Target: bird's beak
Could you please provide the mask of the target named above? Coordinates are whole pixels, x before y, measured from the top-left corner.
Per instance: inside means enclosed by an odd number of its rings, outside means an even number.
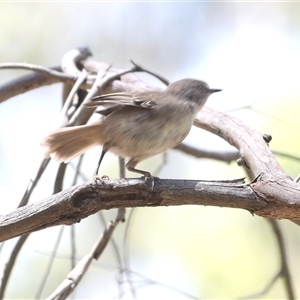
[[[210,89],[210,92],[213,93],[223,91],[220,89]]]

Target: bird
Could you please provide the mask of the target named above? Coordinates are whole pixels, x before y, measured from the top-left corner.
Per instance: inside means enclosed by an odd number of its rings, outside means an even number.
[[[108,94],[97,96],[84,105],[88,108],[103,107],[97,112],[103,115],[102,119],[89,124],[57,129],[46,136],[41,143],[45,150],[45,157],[51,157],[60,162],[67,162],[84,153],[89,149],[98,145],[102,145],[102,151],[96,168],[93,175],[94,180],[100,179],[98,175],[100,166],[105,154],[109,151],[121,157],[129,158],[126,167],[130,171],[144,175],[145,181],[151,177],[153,185],[153,177],[150,172],[135,168],[138,163],[154,155],[165,152],[181,143],[190,131],[197,113],[201,110],[210,95],[222,89],[211,89],[204,81],[193,79],[183,79],[172,83],[163,90],[155,90],[129,93],[123,92]]]

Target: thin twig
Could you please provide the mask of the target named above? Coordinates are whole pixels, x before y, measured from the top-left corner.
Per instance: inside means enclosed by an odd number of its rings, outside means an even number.
[[[168,86],[170,83],[171,82],[162,76],[154,72],[148,70],[137,64],[132,60],[129,61],[136,67],[136,71],[140,71],[145,72],[157,78],[158,79],[163,83]]]
[[[88,269],[93,259],[98,259],[107,245],[111,238],[113,232],[120,220],[119,221],[117,217],[114,222],[110,222],[105,229],[93,247],[89,254],[88,254],[79,261],[75,267],[66,277],[66,278],[58,287],[47,299],[66,299],[74,290]]]
[[[34,177],[30,179],[29,183],[25,192],[20,202],[18,207],[21,207],[27,205],[29,199],[36,185],[41,177],[41,176],[46,168],[50,160],[50,158],[44,158],[41,163]]]
[[[57,193],[63,190],[63,182],[65,174],[67,168],[67,164],[63,163],[60,163],[56,175],[54,182],[54,185],[53,194]]]
[[[61,241],[62,235],[65,227],[63,226],[61,226],[55,243],[51,254],[50,259],[47,266],[44,274],[42,277],[42,279],[37,291],[36,296],[35,294],[35,299],[40,299],[47,280],[50,274],[52,266],[53,266],[54,260],[56,256],[59,245]]]
[[[70,80],[75,81],[77,78],[77,76],[70,75],[48,68],[37,65],[26,63],[0,63],[0,69],[24,69],[30,71],[38,72],[48,76],[54,77],[59,79],[63,81],[66,80]]]
[[[292,300],[296,299],[295,298],[294,291],[293,291],[290,273],[287,261],[287,257],[284,243],[282,233],[281,231],[277,220],[269,219],[268,220],[268,221],[272,228],[274,232],[278,246],[280,257],[281,264],[280,269],[273,277],[267,285],[260,291],[253,294],[237,298],[237,299],[241,300],[246,299],[251,299],[260,297],[266,294],[273,287],[277,280],[281,277],[283,277],[286,290],[287,294],[287,299]]]
[[[124,283],[124,268],[125,270],[125,274],[127,275],[125,267],[123,265],[120,254],[119,250],[117,250],[116,242],[115,241],[113,237],[112,236],[112,240],[113,244],[116,254],[118,254],[119,261],[119,267],[120,265],[119,272],[118,283],[119,293],[120,297],[123,293],[124,291],[123,281]],[[126,176],[125,164],[125,160],[123,157],[119,157],[119,174],[120,178],[125,178]],[[123,222],[125,222],[125,217],[126,209],[124,208],[119,208],[117,214],[117,219],[122,219]]]
[[[81,125],[86,123],[92,114],[93,110],[86,108],[84,104],[90,102],[93,97],[97,95],[108,85],[113,81],[120,78],[123,75],[134,72],[136,68],[137,67],[133,67],[130,69],[121,71],[115,74],[111,74],[107,75],[107,73],[99,72],[98,73],[96,79],[93,84],[91,88],[83,101],[70,120],[67,126]]]
[[[130,292],[133,299],[136,299],[136,291],[133,282],[130,270],[129,251],[129,242],[128,244],[129,238],[129,230],[135,210],[134,208],[132,209],[131,209],[128,216],[126,225],[123,238],[123,255],[124,259],[125,271],[126,276],[129,287]]]
[[[93,84],[91,88],[85,98],[82,102],[69,121],[67,125],[68,126],[72,126],[85,124],[93,113],[93,109],[88,109],[83,105],[86,103],[90,101],[93,97],[97,95],[99,91],[98,86],[102,79],[103,75],[101,72],[98,72],[96,79]]]
[[[298,176],[293,180],[298,183],[300,179],[300,174],[298,174]]]
[[[71,264],[71,269],[73,269],[75,267],[76,263],[76,247],[75,236],[76,238],[75,231],[75,225],[74,223],[71,227],[71,258],[70,256]],[[75,185],[78,181],[79,178],[81,174],[81,167],[84,155],[81,155],[77,163],[73,180],[72,185]]]
[[[125,166],[125,159],[123,157],[119,157],[119,174],[120,178],[126,178],[126,176],[125,171],[126,173]]]
[[[115,257],[117,262],[119,274],[118,283],[125,281],[123,279],[124,274],[123,270],[124,270],[123,264],[120,251],[116,241],[114,237],[112,236],[110,240],[113,250],[114,255],[115,253]],[[99,218],[100,218],[101,222],[105,227],[107,223],[107,222],[105,219],[104,214],[101,210],[98,214]],[[119,298],[120,298],[124,291],[124,289],[123,284],[118,284],[119,294]]]
[[[186,154],[188,154],[197,158],[208,158],[223,161],[229,163],[234,160],[238,159],[240,156],[238,151],[217,151],[201,149],[188,145],[184,143],[180,144],[173,149],[178,150],[179,150],[185,153]]]
[[[18,240],[14,248],[11,253],[9,261],[5,264],[5,269],[4,267],[3,275],[1,280],[0,291],[0,298],[1,300],[3,299],[6,288],[10,275],[15,263],[20,250],[27,239],[29,235],[30,234],[26,234],[26,235],[21,236]]]
[[[280,277],[280,272],[278,272],[270,281],[262,290],[253,294],[241,297],[236,298],[237,300],[241,300],[252,299],[260,297],[264,295],[272,288],[275,283]]]
[[[72,225],[70,229],[70,234],[71,232],[70,236],[71,242],[71,258],[70,256],[71,264],[71,269],[73,269],[75,267],[76,263],[76,256],[77,258],[76,251],[76,246],[75,237],[76,239],[75,230],[75,225]]]
[[[73,99],[78,90],[82,84],[86,79],[88,75],[88,73],[83,69],[75,83],[72,88],[67,98],[61,111],[61,127],[63,127],[67,125],[69,121],[68,118],[68,111],[71,106]]]
[[[148,277],[144,275],[134,271],[130,271],[131,275],[135,275],[141,277],[143,281],[134,280],[139,283],[140,284],[137,284],[133,287],[137,290],[142,287],[150,285],[158,285],[169,289],[179,294],[180,295],[182,295],[189,299],[199,299],[199,298],[194,296],[179,289],[170,285],[164,284],[158,281],[151,279]],[[125,292],[127,291],[124,291],[124,294],[120,295],[123,296],[124,296]]]
[[[172,149],[178,150],[186,154],[193,156],[197,158],[207,158],[221,161],[229,163],[239,158],[240,156],[239,151],[231,150],[233,151],[221,151],[207,150],[198,148],[185,144],[186,143],[182,143]],[[272,150],[272,154],[293,160],[300,162],[300,157],[296,156],[286,153],[280,151]]]
[[[287,120],[282,120],[284,119],[279,118],[267,113],[254,108],[255,102],[257,102],[258,98],[251,103],[251,104],[243,106],[228,110],[225,111],[226,113],[231,112],[242,110],[244,109],[253,111],[254,112],[264,116],[265,117],[269,118],[278,122],[283,123],[296,130],[299,131],[300,128],[295,126],[292,124],[287,122]]]
[[[271,219],[268,220],[274,232],[277,242],[279,250],[280,256],[281,265],[280,274],[283,278],[285,287],[286,288],[287,296],[289,300],[293,300],[295,299],[295,295],[293,290],[291,277],[289,267],[288,268],[287,256],[285,248],[285,246],[282,233],[277,220]]]
[[[300,159],[298,156],[297,156],[287,153],[285,153],[280,151],[272,150],[272,153],[275,155],[279,156],[293,160],[298,161],[299,163]]]

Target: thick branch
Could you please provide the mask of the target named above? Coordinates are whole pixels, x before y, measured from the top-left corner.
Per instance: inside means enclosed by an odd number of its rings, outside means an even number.
[[[300,185],[294,182],[283,170],[273,155],[270,149],[260,133],[253,129],[242,121],[234,117],[212,110],[211,108],[205,107],[200,113],[194,124],[199,127],[203,128],[221,137],[234,146],[238,148],[245,166],[257,177],[251,185],[257,197],[266,201],[269,204],[255,213],[261,216],[278,219],[285,218],[293,220],[299,219],[300,213]]]
[[[219,136],[238,149],[242,158],[244,161],[247,168],[251,169],[252,173],[256,176],[263,172],[271,174],[278,179],[291,180],[291,179],[283,170],[269,148],[262,135],[239,119],[224,113],[218,112],[208,107],[204,107],[200,113],[194,123],[195,126],[200,127]]]
[[[25,75],[1,85],[0,88],[0,103],[20,94],[33,90],[40,87],[57,83],[62,82],[62,79],[57,77],[53,76],[46,75],[42,73],[35,73],[33,74]],[[59,71],[62,69],[58,66],[50,68],[53,70]],[[69,81],[73,81],[70,78]]]
[[[53,226],[63,224],[69,225],[79,221],[84,218],[101,210],[105,210],[114,208],[164,206],[185,205],[206,205],[247,209],[247,210],[254,211],[263,207],[267,204],[260,199],[258,199],[249,186],[243,184],[241,180],[233,181],[215,181],[175,180],[156,180],[153,190],[150,183],[145,184],[143,179],[120,180],[111,180],[104,184],[100,184],[86,183],[72,187],[64,191],[54,195],[42,201],[22,207],[4,216],[0,216],[0,241],[2,241],[34,231]]]

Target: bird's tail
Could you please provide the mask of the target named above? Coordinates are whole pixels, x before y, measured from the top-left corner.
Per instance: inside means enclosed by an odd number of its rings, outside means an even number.
[[[68,162],[77,156],[82,154],[91,148],[95,146],[103,143],[103,124],[102,120],[86,125],[70,127],[62,128],[54,131],[44,138],[41,144],[45,149],[45,157],[51,157],[55,159],[60,162]]]

